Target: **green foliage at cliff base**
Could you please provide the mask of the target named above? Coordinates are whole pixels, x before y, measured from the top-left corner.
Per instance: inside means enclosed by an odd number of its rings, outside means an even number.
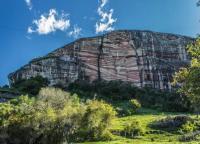
[[[89,141],[108,140],[112,140],[112,135],[108,129],[111,125],[116,113],[112,106],[108,104],[103,101],[91,100],[86,101],[88,102],[81,102],[77,95],[71,95],[70,93],[54,88],[42,88],[39,93],[36,97],[22,96],[16,99],[14,99],[5,103],[0,103],[0,143],[4,143],[8,144],[12,143],[17,144],[37,144],[41,143],[56,144],[60,144],[64,142],[79,142],[88,140]]]

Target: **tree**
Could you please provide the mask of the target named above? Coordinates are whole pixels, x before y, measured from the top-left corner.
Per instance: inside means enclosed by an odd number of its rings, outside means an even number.
[[[191,103],[191,105],[194,111],[199,112],[200,110],[200,39],[199,37],[196,41],[189,45],[188,44],[187,50],[189,54],[191,57],[191,62],[189,66],[185,68],[181,68],[179,72],[175,73],[173,84],[176,85],[180,86],[179,92],[183,94],[184,95],[188,96],[189,99]]]
[[[133,113],[134,112],[136,112],[140,107],[141,109],[141,105],[137,99],[134,99],[130,100],[130,101]]]
[[[87,108],[82,121],[82,125],[81,129],[82,135],[81,137],[84,137],[85,140],[106,140],[111,139],[111,135],[108,129],[111,125],[115,117],[116,113],[112,106],[102,101],[92,100],[93,101],[89,101],[87,105]]]
[[[78,130],[84,113],[84,107],[79,102],[79,100],[76,95],[70,95],[70,93],[65,92],[61,90],[53,88],[44,88],[38,93],[40,94],[36,97],[21,96],[18,98],[6,103],[0,103],[0,129],[4,131],[8,137],[6,141],[7,143],[24,144],[28,143],[31,144],[38,143],[59,144],[65,142],[69,142],[74,141],[76,131]]]
[[[96,140],[102,138],[108,138],[111,134],[107,131],[115,115],[115,110],[114,112],[113,107],[108,104],[94,100],[87,103],[81,103],[79,99],[76,94],[72,95],[69,93],[56,88],[42,88],[39,93],[37,97],[20,96],[19,98],[10,101],[5,103],[0,103],[0,135],[7,135],[4,139],[6,143],[25,144],[29,143],[30,144],[42,143],[55,144],[60,144],[64,142],[79,142],[83,140]]]
[[[6,85],[2,86],[3,89],[9,89],[9,87],[6,83]]]
[[[13,84],[12,85],[11,87],[16,89],[23,93],[27,94],[36,95],[37,95],[41,88],[44,87],[48,86],[49,82],[46,78],[44,78],[41,76],[35,76],[37,77],[33,77],[29,79],[25,79],[19,80]]]

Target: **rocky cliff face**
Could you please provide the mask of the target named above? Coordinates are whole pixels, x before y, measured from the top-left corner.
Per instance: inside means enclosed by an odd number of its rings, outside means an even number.
[[[175,71],[189,63],[189,58],[186,52],[185,48],[187,44],[193,41],[193,38],[177,35],[145,31],[114,31],[99,37],[85,38],[80,39],[61,48],[54,51],[43,57],[33,60],[15,72],[10,74],[9,77],[10,83],[14,83],[20,79],[26,79],[40,75],[49,79],[51,85],[60,84],[66,85],[78,79],[85,79],[92,81],[97,79],[110,80],[119,80],[132,82],[134,84],[139,87],[147,86],[159,89],[171,89],[171,85],[170,82]]]

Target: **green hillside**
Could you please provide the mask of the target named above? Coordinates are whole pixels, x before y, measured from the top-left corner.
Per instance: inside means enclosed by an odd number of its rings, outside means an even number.
[[[190,143],[195,144],[199,143],[198,140],[189,142],[181,142],[180,143],[179,138],[181,138],[181,134],[168,132],[163,130],[157,130],[149,127],[149,126],[152,122],[160,119],[165,118],[168,116],[174,116],[181,115],[181,113],[169,113],[159,112],[149,109],[143,109],[143,108],[139,110],[138,114],[130,115],[132,116],[120,117],[116,118],[116,119],[112,126],[110,130],[114,132],[117,131],[122,131],[128,123],[129,123],[134,120],[137,120],[141,122],[143,128],[144,126],[146,130],[146,134],[145,134],[142,136],[135,137],[134,139],[128,138],[114,134],[114,139],[111,141],[90,142],[88,142],[82,143],[85,144],[127,144],[131,143],[130,144],[136,143],[134,144],[159,144],[161,143],[166,144],[171,143],[175,144],[182,143]],[[187,114],[183,114],[189,116],[196,117],[193,115]]]

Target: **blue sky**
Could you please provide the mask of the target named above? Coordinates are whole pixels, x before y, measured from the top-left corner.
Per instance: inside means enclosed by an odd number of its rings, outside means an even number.
[[[133,29],[148,30],[179,34],[195,37],[200,31],[200,8],[195,7],[197,0],[0,0],[0,12],[1,16],[0,27],[0,85],[8,84],[7,75],[27,63],[33,58],[44,55],[51,51],[64,45],[78,38],[83,37],[94,36],[111,30],[122,29]]]

